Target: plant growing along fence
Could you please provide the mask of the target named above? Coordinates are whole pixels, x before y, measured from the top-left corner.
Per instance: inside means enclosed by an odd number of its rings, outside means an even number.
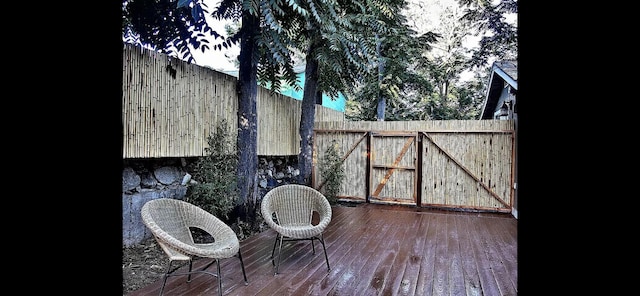
[[[345,175],[344,168],[342,162],[340,150],[336,141],[333,141],[332,144],[327,147],[319,164],[319,170],[323,180],[323,183],[320,188],[331,204],[337,203],[338,199],[337,195],[340,191]]]
[[[198,158],[194,168],[193,182],[188,185],[186,197],[186,201],[200,207],[218,217],[222,219],[229,219],[228,215],[236,205],[238,199],[237,180],[237,171],[238,159],[235,149],[235,145],[228,131],[228,124],[224,119],[218,123],[214,132],[207,139],[209,147],[205,148],[206,155]]]

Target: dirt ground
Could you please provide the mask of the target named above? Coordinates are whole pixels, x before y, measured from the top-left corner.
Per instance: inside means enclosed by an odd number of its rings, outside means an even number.
[[[123,281],[122,283],[123,295],[142,288],[156,281],[160,280],[165,272],[168,265],[168,258],[153,238],[145,239],[141,244],[127,248],[123,247],[122,262]]]

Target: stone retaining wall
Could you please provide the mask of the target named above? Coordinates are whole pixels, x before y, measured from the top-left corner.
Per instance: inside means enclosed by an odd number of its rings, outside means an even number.
[[[198,158],[164,158],[162,159],[125,159],[123,163],[122,184],[122,221],[123,247],[129,247],[135,245],[152,236],[142,221],[140,211],[143,205],[150,200],[160,198],[168,198],[183,199],[187,192],[188,185],[191,180],[192,168]],[[261,200],[265,193],[272,188],[284,183],[296,183],[295,179],[299,173],[297,163],[297,156],[279,156],[275,157],[259,157],[258,175],[259,195],[258,201]]]

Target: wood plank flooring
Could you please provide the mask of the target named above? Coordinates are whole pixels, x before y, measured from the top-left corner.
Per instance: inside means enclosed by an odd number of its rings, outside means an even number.
[[[249,284],[245,286],[238,258],[225,259],[221,261],[222,282],[224,295],[414,295],[480,295],[497,296],[518,294],[517,241],[517,219],[508,214],[463,212],[432,210],[413,207],[362,203],[353,206],[337,205],[333,207],[333,218],[324,235],[331,270],[327,269],[321,243],[315,242],[316,253],[313,255],[310,241],[284,242],[278,275],[274,275],[275,270],[270,258],[275,240],[275,231],[269,230],[257,234],[241,242],[241,251]],[[218,295],[218,278],[204,274],[194,274],[190,283],[186,283],[186,276],[169,277],[163,295]],[[158,295],[163,282],[160,277],[157,282],[127,295],[129,296]],[[199,259],[194,262],[194,268],[203,268],[209,260]],[[216,274],[215,263],[207,270]]]

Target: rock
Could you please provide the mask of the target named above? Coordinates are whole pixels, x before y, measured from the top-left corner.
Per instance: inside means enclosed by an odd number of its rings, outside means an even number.
[[[177,167],[165,166],[163,167],[157,168],[154,172],[154,174],[157,180],[161,183],[165,185],[170,185],[176,182],[182,178],[181,172]]]
[[[132,190],[137,188],[140,184],[141,179],[139,175],[130,167],[126,167],[123,171],[122,176],[122,188],[123,192],[131,191]]]
[[[188,173],[187,172],[183,178],[181,185],[187,185],[191,179],[191,175]]]

